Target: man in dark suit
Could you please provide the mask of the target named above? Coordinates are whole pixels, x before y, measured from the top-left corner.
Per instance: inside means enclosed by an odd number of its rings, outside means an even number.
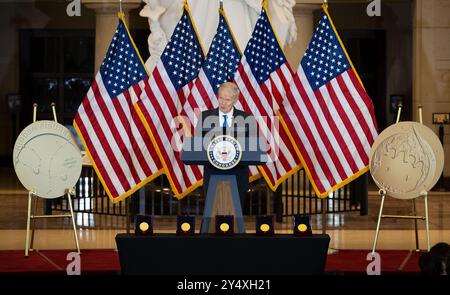
[[[220,87],[218,91],[218,108],[202,112],[201,117],[196,127],[196,136],[203,136],[205,148],[214,136],[225,134],[235,137],[238,141],[246,143],[242,147],[244,151],[252,146],[245,140],[251,136],[257,134],[258,129],[254,117],[250,114],[235,108],[237,102],[239,97],[239,89],[234,83],[228,82],[224,82]],[[222,174],[232,174],[236,176],[242,209],[244,210],[245,206],[246,195],[248,188],[248,166],[242,165],[238,165],[233,168],[222,172]],[[204,175],[203,188],[206,195],[211,173],[216,168],[211,165],[205,165],[204,170]]]

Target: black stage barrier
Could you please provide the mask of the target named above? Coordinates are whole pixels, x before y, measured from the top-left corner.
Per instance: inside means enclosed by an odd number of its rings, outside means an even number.
[[[117,234],[116,240],[121,266],[121,273],[127,275],[141,274],[156,275],[288,275],[323,274],[325,267],[330,237],[326,235],[315,235],[303,237],[284,234],[279,234],[269,237],[258,236],[250,234],[244,234],[229,236],[201,235],[191,236],[180,236],[165,234],[157,234],[153,236],[136,236],[128,234]]]

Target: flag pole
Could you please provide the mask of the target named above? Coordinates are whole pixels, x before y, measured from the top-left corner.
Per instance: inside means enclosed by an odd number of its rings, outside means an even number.
[[[120,14],[123,14],[122,7],[122,0],[119,0],[119,10]]]

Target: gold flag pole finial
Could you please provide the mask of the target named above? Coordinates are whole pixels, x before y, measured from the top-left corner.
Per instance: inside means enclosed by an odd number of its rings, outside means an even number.
[[[323,0],[323,5],[322,6],[326,8],[328,7],[328,1],[327,0]]]
[[[123,12],[122,5],[122,0],[119,0],[119,10],[118,14],[119,18],[123,19],[121,20],[125,22],[125,18],[124,18],[125,16]]]

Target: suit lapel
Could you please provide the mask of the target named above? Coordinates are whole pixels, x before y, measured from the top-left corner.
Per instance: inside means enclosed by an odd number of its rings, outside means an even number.
[[[215,118],[214,123],[215,123],[215,127],[219,127],[220,126],[219,113],[219,109],[217,108],[215,108],[212,113],[212,114]]]

